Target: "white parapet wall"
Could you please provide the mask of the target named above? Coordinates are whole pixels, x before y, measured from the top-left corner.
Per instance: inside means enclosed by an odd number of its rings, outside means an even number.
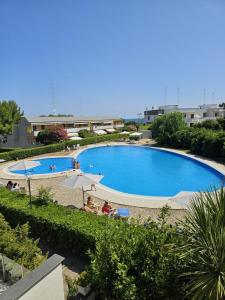
[[[64,300],[63,274],[62,273],[62,262],[64,258],[60,256],[55,254],[39,267],[34,270],[22,279],[13,285],[5,292],[1,295],[0,300],[12,300],[16,299],[23,300]]]

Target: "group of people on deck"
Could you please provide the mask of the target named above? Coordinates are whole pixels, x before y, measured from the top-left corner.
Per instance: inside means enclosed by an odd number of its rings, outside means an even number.
[[[18,183],[13,183],[10,179],[7,183],[6,188],[11,191],[19,191],[20,189],[20,187]]]
[[[80,163],[74,159],[73,160],[73,168],[76,169],[80,169]]]
[[[100,214],[101,212],[105,215],[112,216],[116,214],[116,209],[113,209],[111,205],[106,201],[105,202],[103,206],[101,207],[98,205],[96,205],[91,196],[88,196],[87,201],[86,205],[85,203],[82,209],[83,210],[87,212],[91,212],[96,214]]]

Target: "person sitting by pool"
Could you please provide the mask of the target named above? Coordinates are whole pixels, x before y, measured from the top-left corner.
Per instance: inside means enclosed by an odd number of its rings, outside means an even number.
[[[91,196],[88,196],[87,201],[87,207],[93,211],[93,212],[98,213],[99,211],[99,206],[94,203],[94,201],[93,201]]]
[[[14,183],[11,189],[11,191],[19,191],[20,189],[19,184],[18,183]]]
[[[77,161],[75,164],[75,169],[80,169],[80,163]]]
[[[85,203],[81,209],[83,211],[88,212],[92,212],[93,213],[94,212],[93,209],[89,208],[86,203]]]
[[[111,216],[115,214],[116,213],[116,209],[113,209],[111,205],[109,205],[109,204],[106,200],[104,204],[102,207],[102,213],[106,215]]]
[[[13,186],[13,182],[10,180],[9,180],[6,186],[7,189],[11,190]]]

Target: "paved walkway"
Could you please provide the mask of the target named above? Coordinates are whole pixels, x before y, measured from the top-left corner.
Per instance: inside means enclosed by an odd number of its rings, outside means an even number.
[[[193,195],[193,193],[183,191],[174,197],[149,197],[137,195],[132,195],[116,191],[99,184],[96,191],[88,192],[100,206],[103,204],[104,200],[110,201],[115,208],[124,206],[128,206],[132,216],[151,217],[156,219],[161,207],[167,204],[172,208],[171,222],[174,222],[178,218],[182,218],[185,213],[186,205],[190,200]],[[54,176],[50,175],[45,178],[41,177],[33,177],[32,182],[32,192],[34,195],[38,193],[38,189],[40,186],[51,187],[54,193],[54,199],[64,206],[73,205],[79,208],[82,207],[83,202],[82,199],[82,194],[80,189],[74,190],[65,188],[60,186],[60,182],[67,178],[71,173],[64,172]],[[1,164],[0,171],[0,181],[5,184],[9,179],[16,181],[22,186],[26,187],[26,183],[24,179],[15,175],[6,173],[1,170],[13,162],[9,162],[10,163]],[[201,161],[210,165],[225,174],[225,167],[223,165],[211,160],[191,155],[188,156],[194,157]],[[69,153],[64,151],[56,153],[46,154],[37,157],[56,156],[61,156],[65,155],[76,156],[87,147],[82,147],[78,150],[72,151]],[[172,151],[186,155],[184,151],[178,150],[164,149],[168,151]],[[150,146],[153,142],[142,141],[142,144]],[[106,143],[92,145],[88,147],[93,147],[105,145]],[[109,143],[112,145],[119,144],[117,143]]]

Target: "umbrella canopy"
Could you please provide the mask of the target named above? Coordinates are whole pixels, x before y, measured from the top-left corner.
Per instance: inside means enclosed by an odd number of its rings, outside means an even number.
[[[11,167],[9,169],[13,171],[23,170],[27,170],[38,166],[40,165],[40,162],[38,161],[34,161],[24,160],[22,161],[17,163]]]
[[[90,186],[99,182],[103,177],[102,175],[86,174],[85,174],[79,173],[81,174],[72,175],[66,179],[61,183],[61,187],[62,186],[75,189],[77,188],[81,188],[86,186]]]
[[[141,136],[143,134],[140,132],[135,132],[131,134],[129,135],[131,136]]]
[[[120,132],[120,134],[129,134],[131,133],[127,131],[124,131]]]
[[[73,140],[81,140],[84,139],[78,136],[72,136],[68,139]]]
[[[94,130],[94,134],[95,133],[98,135],[103,135],[107,134],[106,131],[102,130]]]

